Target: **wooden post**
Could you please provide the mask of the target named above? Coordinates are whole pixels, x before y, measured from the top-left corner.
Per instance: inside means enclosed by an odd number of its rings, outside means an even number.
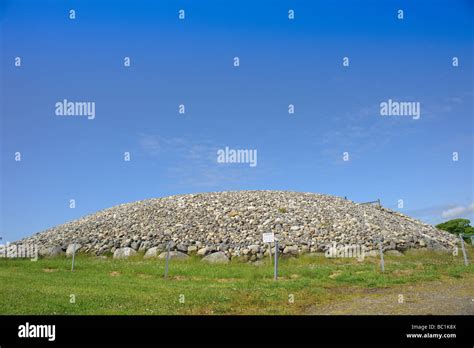
[[[380,237],[379,242],[379,248],[381,260],[381,269],[383,273],[385,269],[384,264],[384,258],[383,254],[382,239],[383,241],[382,237]]]
[[[169,259],[170,252],[170,248],[171,242],[168,242],[167,247],[166,259],[165,264],[165,273],[164,277],[165,279],[168,278]]]
[[[459,236],[461,241],[462,250],[464,259],[465,266],[468,266],[468,261],[466,252],[464,242],[463,236],[460,232]]]
[[[76,241],[74,241],[73,246],[72,264],[71,272],[72,271],[74,271],[75,259],[76,245]]]

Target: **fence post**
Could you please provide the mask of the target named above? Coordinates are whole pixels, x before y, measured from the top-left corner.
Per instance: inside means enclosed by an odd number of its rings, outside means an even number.
[[[278,242],[279,241],[275,240],[275,252],[274,259],[275,257],[274,266],[274,280],[277,280],[278,276]]]
[[[75,259],[76,246],[76,242],[74,239],[73,248],[72,262],[72,266],[71,271],[74,271]]]
[[[170,250],[170,246],[171,242],[168,242],[167,247],[166,257],[165,266],[165,273],[164,277],[165,279],[168,278],[168,274],[169,260]]]
[[[461,242],[462,249],[464,260],[465,266],[468,266],[468,261],[466,252],[464,242],[463,235],[461,232],[459,235]]]
[[[379,197],[377,200],[379,208],[381,208],[381,204],[380,199]]]
[[[382,239],[383,241],[382,237],[379,237],[379,248],[381,260],[381,269],[383,273],[385,269],[384,264],[384,258],[383,254]]]

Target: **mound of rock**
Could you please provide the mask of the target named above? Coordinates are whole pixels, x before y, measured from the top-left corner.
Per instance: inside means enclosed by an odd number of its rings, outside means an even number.
[[[377,250],[377,240],[382,237],[384,250],[396,250],[401,251],[412,248],[452,249],[458,241],[454,236],[395,211],[381,207],[356,203],[342,198],[320,194],[280,191],[236,191],[181,195],[145,200],[116,206],[52,228],[22,240],[15,244],[37,243],[43,255],[59,248],[65,249],[76,240],[81,252],[97,254],[114,253],[121,248],[130,248],[125,252],[121,251],[117,254],[131,254],[135,251],[148,252],[150,257],[161,254],[169,242],[172,251],[203,256],[218,252],[230,259],[237,257],[253,261],[268,255],[269,246],[262,241],[262,232],[274,232],[283,255],[296,255],[301,253],[326,251],[332,244],[365,246],[366,250]]]

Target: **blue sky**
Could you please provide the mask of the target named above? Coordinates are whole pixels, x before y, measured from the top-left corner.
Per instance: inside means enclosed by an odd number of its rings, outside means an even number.
[[[11,241],[114,205],[154,197],[208,191],[260,189],[306,191],[342,196],[360,202],[380,198],[384,205],[433,224],[455,217],[473,218],[473,28],[474,4],[470,1],[142,1],[2,1],[0,9],[1,31],[1,236]],[[381,117],[379,104],[389,99],[421,103],[421,117]],[[96,118],[56,116],[55,103],[63,100],[96,102]],[[217,150],[226,148],[258,150],[258,165],[217,163]],[[186,20],[178,20],[178,10],[186,10]],[[178,104],[185,104],[186,115],[178,114]],[[123,67],[123,58],[131,57],[131,67]],[[69,9],[76,10],[76,20],[69,20]],[[288,20],[288,9],[295,10],[295,20]],[[288,115],[288,104],[295,104],[295,114]],[[124,151],[132,153],[130,162],[123,161]],[[398,9],[404,9],[404,20],[397,20]],[[14,67],[15,57],[22,58],[22,67]],[[240,57],[240,67],[233,67],[233,57]],[[459,67],[452,67],[452,57],[459,57]],[[351,66],[343,67],[342,58],[348,56]],[[452,152],[459,152],[459,161],[452,162]],[[69,208],[69,199],[76,199],[76,209]],[[22,161],[15,161],[14,152],[21,152]],[[350,161],[342,161],[343,152],[349,152]],[[396,207],[399,199],[404,201],[403,209]]]

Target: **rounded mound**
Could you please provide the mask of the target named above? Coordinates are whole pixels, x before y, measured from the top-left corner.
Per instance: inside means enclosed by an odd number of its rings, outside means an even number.
[[[252,259],[261,258],[268,247],[262,241],[262,232],[274,232],[282,251],[293,254],[327,250],[334,242],[338,245],[360,245],[369,250],[377,249],[377,240],[382,237],[384,250],[401,250],[424,247],[441,249],[454,247],[457,241],[455,236],[394,211],[382,207],[360,204],[334,196],[309,193],[278,191],[237,191],[181,195],[146,200],[115,206],[36,234],[17,243],[38,243],[43,250],[60,247],[65,249],[74,240],[82,246],[81,251],[98,254],[113,252],[118,248],[125,247],[145,251],[153,247],[163,250],[169,241],[173,250],[204,255],[214,251],[224,251],[228,257],[242,256]]]

